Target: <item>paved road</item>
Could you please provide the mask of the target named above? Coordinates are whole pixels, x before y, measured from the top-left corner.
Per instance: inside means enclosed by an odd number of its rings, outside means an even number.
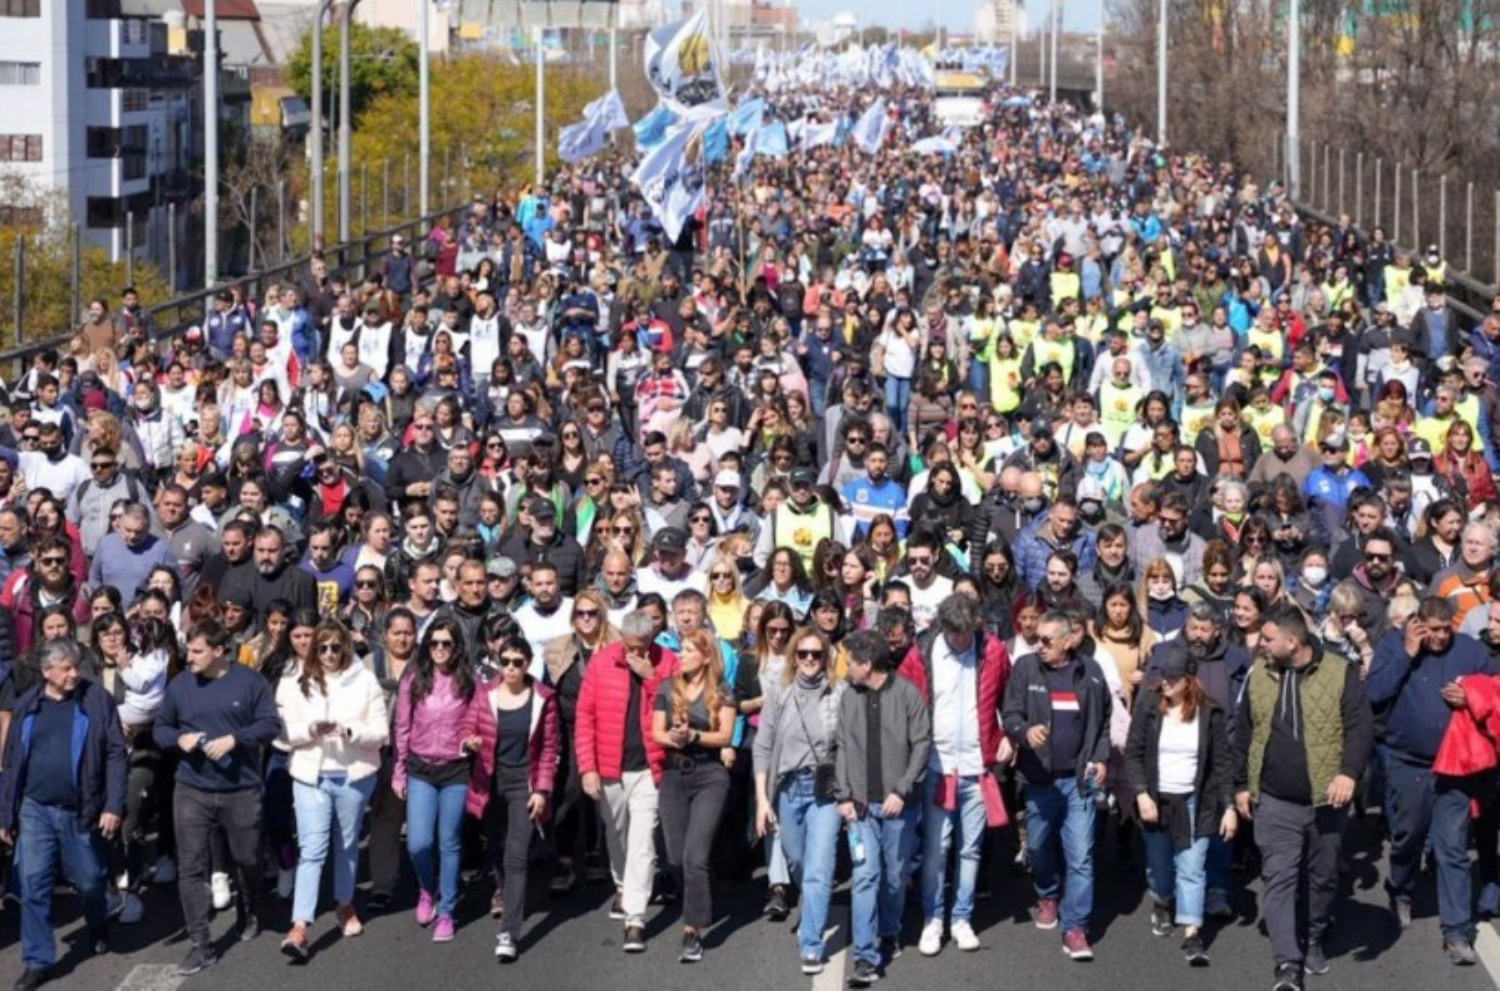
[[[334,933],[331,915],[323,915],[314,931],[315,959],[306,967],[292,966],[276,949],[287,923],[285,910],[267,912],[267,931],[257,942],[230,945],[216,970],[183,982],[172,971],[187,948],[165,942],[178,918],[173,889],[155,889],[148,897],[147,920],[117,931],[115,955],[79,962],[71,953],[55,986],[73,991],[169,991],[197,986],[223,991],[260,991],[269,978],[285,989],[428,988],[437,976],[450,990],[504,986],[552,991],[653,989],[830,991],[843,983],[847,929],[847,890],[836,895],[832,920],[833,965],[815,981],[800,975],[791,925],[774,925],[758,918],[760,885],[722,884],[715,892],[720,919],[708,937],[705,961],[694,968],[677,963],[676,908],[653,909],[645,955],[627,957],[619,949],[620,927],[606,917],[606,890],[592,887],[556,902],[538,890],[519,962],[502,970],[493,959],[493,925],[485,915],[489,888],[474,888],[461,905],[459,938],[445,946],[433,945],[407,912],[371,919],[364,937],[342,941]],[[964,955],[948,945],[937,959],[920,958],[913,945],[889,970],[886,983],[922,987],[1042,987],[1066,980],[1070,989],[1109,991],[1160,986],[1164,979],[1179,991],[1267,988],[1270,982],[1269,946],[1254,917],[1255,886],[1240,897],[1241,918],[1213,935],[1211,968],[1194,972],[1181,961],[1176,941],[1152,937],[1139,875],[1107,859],[1099,868],[1099,899],[1093,926],[1097,959],[1091,964],[1072,963],[1061,954],[1058,933],[1037,931],[1027,919],[1030,891],[1026,879],[999,871],[993,896],[980,902],[975,922],[984,948]],[[1479,991],[1500,985],[1500,937],[1486,924],[1479,944],[1491,967],[1453,968],[1442,958],[1431,880],[1418,895],[1416,925],[1399,940],[1385,911],[1373,831],[1357,823],[1349,843],[1352,889],[1329,943],[1333,972],[1308,981],[1314,991],[1354,991],[1370,987],[1418,988],[1438,982],[1451,991]],[[9,908],[0,917],[0,988],[9,987],[19,973],[18,916]],[[62,898],[58,910],[68,914],[64,940],[79,933],[70,898]],[[914,944],[920,922],[914,905],[908,912],[905,940]]]

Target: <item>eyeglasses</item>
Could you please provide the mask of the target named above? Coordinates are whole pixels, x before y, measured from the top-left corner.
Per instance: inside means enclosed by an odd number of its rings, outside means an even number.
[[[596,609],[575,609],[574,614],[575,618],[596,619],[600,616],[600,610]]]
[[[123,512],[113,512],[109,514],[109,520],[113,522],[117,521],[123,518]]]
[[[808,650],[804,649],[795,650],[797,660],[821,660],[826,657],[826,653],[822,648]]]
[[[791,632],[791,627],[786,625],[775,625],[768,626],[766,631],[768,636],[773,637],[780,637],[789,636]]]
[[[415,423],[412,425],[414,430],[424,431],[433,429],[434,424],[430,423]]]
[[[605,480],[601,477],[590,477],[585,479],[585,484],[591,487],[604,484]]]
[[[712,519],[706,515],[698,515],[690,518],[690,523],[695,524],[708,524]]]
[[[342,650],[342,646],[337,643],[326,643],[318,645],[317,652],[320,656],[338,655]]]
[[[455,645],[454,641],[450,639],[439,640],[433,639],[428,642],[432,650],[436,650],[440,649],[449,650],[453,649]]]
[[[523,669],[529,666],[530,661],[522,655],[516,654],[506,654],[501,656],[497,659],[501,668],[512,668]]]

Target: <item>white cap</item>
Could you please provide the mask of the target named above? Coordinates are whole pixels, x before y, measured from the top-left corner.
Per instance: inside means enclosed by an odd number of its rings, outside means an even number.
[[[737,490],[740,488],[740,476],[738,472],[726,469],[720,471],[715,475],[714,482],[715,487],[733,488]]]

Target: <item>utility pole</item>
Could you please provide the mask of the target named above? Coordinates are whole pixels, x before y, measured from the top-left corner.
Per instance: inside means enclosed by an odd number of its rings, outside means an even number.
[[[339,151],[339,236],[341,244],[351,239],[352,208],[352,187],[351,166],[352,143],[351,98],[351,43],[353,10],[360,0],[345,0],[342,11],[342,27],[340,43]]]
[[[419,86],[420,117],[419,124],[419,167],[420,175],[419,216],[426,217],[429,212],[429,177],[431,94],[430,90],[429,21],[430,0],[417,0],[420,7],[419,33],[420,37]]]
[[[1287,138],[1287,174],[1288,196],[1294,203],[1299,199],[1300,190],[1300,0],[1290,0],[1288,17]]]
[[[535,31],[535,61],[536,81],[535,136],[536,147],[535,152],[536,179],[538,186],[545,182],[545,136],[544,119],[545,85],[544,32],[539,26]]]
[[[1096,36],[1096,55],[1095,76],[1096,98],[1096,111],[1102,116],[1104,108],[1104,52],[1105,14],[1104,1],[1100,0],[1099,21],[1098,30]]]
[[[1158,33],[1158,83],[1157,106],[1157,141],[1159,145],[1167,143],[1167,89],[1168,67],[1168,0],[1159,0]]]
[[[205,0],[204,88],[205,166],[205,196],[204,203],[205,233],[204,276],[205,288],[211,288],[218,283],[219,143],[219,68],[216,0]]]
[[[323,31],[324,19],[334,0],[322,0],[316,13],[312,43],[312,79],[311,168],[312,241],[315,250],[323,248],[326,208],[324,175],[325,155],[324,145],[323,44]]]
[[[1052,0],[1050,15],[1052,20],[1049,87],[1049,103],[1055,104],[1057,99],[1057,73],[1059,42],[1059,37],[1061,26],[1061,0]]]

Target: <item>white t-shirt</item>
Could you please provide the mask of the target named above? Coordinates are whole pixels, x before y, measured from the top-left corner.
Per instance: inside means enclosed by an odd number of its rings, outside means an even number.
[[[1199,726],[1196,719],[1188,724],[1164,715],[1162,720],[1158,746],[1158,770],[1159,794],[1186,795],[1194,792],[1198,767]]]
[[[572,629],[573,598],[562,597],[557,608],[551,614],[545,615],[538,611],[534,603],[529,603],[515,612],[514,617],[523,635],[532,647],[533,659],[531,674],[539,678],[544,668],[542,654],[546,644],[557,637],[570,634]]]
[[[925,590],[918,588],[914,581],[908,583],[911,590],[913,623],[918,634],[925,632],[934,622],[938,605],[953,593],[953,585],[951,580],[941,575],[935,575],[931,585]]]

